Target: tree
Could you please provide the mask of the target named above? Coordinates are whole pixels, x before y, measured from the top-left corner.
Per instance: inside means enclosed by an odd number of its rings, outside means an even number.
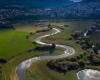
[[[78,63],[80,67],[80,68],[84,68],[85,66],[85,64],[81,59]]]
[[[56,46],[53,42],[52,44],[49,51],[50,54],[53,53],[56,47]]]
[[[91,53],[88,57],[89,62],[92,63],[94,59],[93,55]]]
[[[53,50],[54,48],[55,50],[56,46],[53,42],[52,47]]]
[[[7,60],[2,58],[0,60],[0,64],[8,63],[7,62]]]
[[[26,35],[26,39],[29,39],[29,37],[30,36]]]

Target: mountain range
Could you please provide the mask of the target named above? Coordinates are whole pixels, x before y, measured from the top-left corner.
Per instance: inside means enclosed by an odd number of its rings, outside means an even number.
[[[33,19],[39,19],[43,18],[44,20],[44,18],[49,19],[100,19],[100,0],[83,0],[79,2],[72,2],[72,0],[68,1],[70,0],[0,0],[0,25],[3,24],[8,23],[9,21],[19,19],[19,20],[24,19],[32,18]]]

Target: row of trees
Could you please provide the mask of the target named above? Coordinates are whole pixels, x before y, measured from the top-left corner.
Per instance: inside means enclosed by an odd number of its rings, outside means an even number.
[[[80,61],[77,62],[73,61],[75,62],[71,61],[66,61],[62,60],[64,61],[59,62],[61,61],[49,61],[47,64],[47,65],[49,68],[58,72],[64,73],[64,74],[69,71],[73,70],[77,70],[81,68],[83,69],[85,66],[84,62],[80,60]]]
[[[53,42],[51,46],[40,46],[42,47],[37,46],[34,50],[39,51],[49,51],[50,55],[51,54],[55,51],[56,47],[56,46]]]

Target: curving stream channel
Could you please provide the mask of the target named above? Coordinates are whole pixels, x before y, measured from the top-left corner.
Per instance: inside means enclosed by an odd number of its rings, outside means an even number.
[[[56,57],[56,59],[60,58],[64,58],[74,54],[75,53],[75,49],[69,46],[64,45],[60,45],[56,44],[56,47],[64,48],[65,50],[63,54],[54,56],[44,56],[34,57],[30,59],[24,61],[19,64],[16,69],[16,73],[19,78],[19,80],[27,80],[27,78],[25,74],[25,70],[29,68],[33,62],[35,62],[41,60],[51,59],[55,59]],[[47,38],[45,37],[51,36],[57,34],[61,32],[59,29],[53,28],[52,27],[53,32],[49,34],[42,36],[39,37],[35,39],[35,42],[38,44],[43,45],[47,45],[45,46],[49,45],[49,46],[53,44],[48,44],[41,41],[42,38]],[[81,71],[77,73],[78,79],[83,80],[100,80],[100,79],[84,79],[81,77],[83,75],[83,71]],[[92,76],[91,73],[90,75]],[[84,72],[86,72],[85,70]],[[100,78],[100,74],[99,77]]]

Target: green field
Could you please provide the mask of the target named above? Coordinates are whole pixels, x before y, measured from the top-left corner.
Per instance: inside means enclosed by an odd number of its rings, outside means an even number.
[[[0,55],[1,59],[2,57],[6,58],[11,57],[19,53],[27,50],[34,47],[30,41],[26,39],[26,37],[27,33],[23,32],[20,32],[12,30],[1,30],[0,33]]]
[[[36,32],[37,30],[46,29],[47,29],[47,26],[41,26],[43,27],[39,26],[35,26],[30,24],[25,24],[27,25],[15,25],[16,28],[17,26],[16,31],[25,32],[29,33],[30,32]]]
[[[39,36],[44,35],[50,32],[43,32],[35,34],[32,34],[30,37],[30,39],[26,39],[26,36],[29,35],[29,32],[35,32],[42,29],[46,28],[48,27],[42,27],[42,28],[38,26],[37,29],[35,26],[25,25],[22,26],[20,26],[16,27],[16,30],[1,30],[0,33],[0,58],[2,58],[9,59],[7,63],[3,65],[0,65],[0,80],[19,80],[17,75],[15,71],[17,66],[23,61],[30,58],[37,56],[50,55],[57,55],[63,53],[64,50],[58,49],[55,50],[53,54],[49,54],[49,52],[47,51],[34,51],[28,52],[29,49],[34,49],[35,46],[36,48],[36,44],[32,44],[32,41]],[[68,27],[62,27],[65,29],[60,31],[63,31],[57,35],[51,36],[47,38],[42,39],[42,41],[49,43],[53,43],[60,44],[68,45],[74,47],[76,51],[75,55],[69,57],[72,57],[80,54],[84,52],[81,48],[79,44],[78,44],[73,40],[68,40],[71,34],[77,31],[84,30],[86,28],[92,27],[90,26],[93,25],[93,22],[83,21],[75,22],[71,21],[73,22],[68,21],[70,22],[65,22],[53,23],[51,24],[59,25],[57,26],[67,24],[70,26]],[[46,66],[47,62],[51,60],[42,60],[44,61],[39,61],[32,64],[32,66],[28,69],[26,70],[26,74],[29,80],[77,80],[77,76],[76,75],[77,71],[70,71],[66,73],[67,74],[57,72],[50,69]],[[60,29],[59,27],[58,29]]]
[[[18,80],[18,79],[15,72],[16,67],[21,63],[19,62],[21,62],[27,59],[31,58],[35,56],[46,55],[56,55],[62,53],[63,53],[63,49],[61,50],[57,49],[56,51],[55,49],[55,54],[49,54],[49,52],[47,51],[38,52],[40,51],[33,52],[35,51],[29,52],[27,51],[30,49],[35,49],[33,48],[37,45],[33,44],[32,45],[32,41],[37,37],[41,35],[45,34],[47,33],[44,33],[40,34],[42,33],[36,34],[34,34],[30,36],[30,39],[26,39],[26,35],[29,35],[29,30],[28,32],[26,31],[23,32],[23,31],[18,30],[20,28],[15,29],[17,30],[5,30],[0,31],[1,35],[0,33],[1,37],[0,35],[1,40],[0,38],[1,42],[0,40],[1,44],[5,47],[5,49],[1,46],[2,55],[1,53],[0,56],[2,58],[4,57],[5,59],[10,58],[12,58],[4,65],[0,65],[0,67],[2,67],[0,70],[0,80]],[[44,28],[39,28],[35,30],[33,31],[36,31]],[[32,29],[35,27],[31,27]],[[26,30],[28,29],[23,29]],[[27,26],[26,28],[28,28]],[[21,29],[22,30],[22,27]]]

